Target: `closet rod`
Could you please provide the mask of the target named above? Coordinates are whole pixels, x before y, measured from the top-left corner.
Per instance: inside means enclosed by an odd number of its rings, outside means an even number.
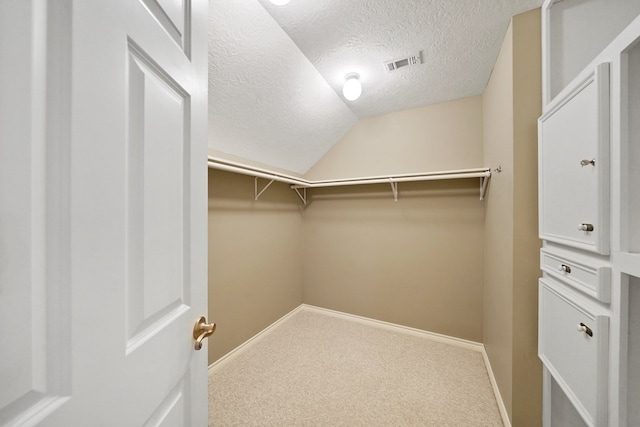
[[[484,173],[491,170],[488,168],[476,168],[474,169],[468,169],[450,170],[431,172],[415,173],[384,175],[362,177],[346,178],[330,180],[320,180],[312,181],[313,184],[328,183],[339,183],[344,181],[365,180],[375,180],[380,179],[388,181],[391,177],[395,180],[399,178],[412,177],[435,176],[452,175],[476,173]],[[460,178],[466,178],[471,176],[460,176]],[[481,176],[489,176],[491,175],[483,175]]]
[[[287,183],[293,185],[306,185],[306,181],[272,173],[262,172],[256,168],[256,169],[219,163],[214,161],[208,160],[208,166],[209,168],[241,174]]]
[[[386,184],[400,182],[412,182],[436,180],[458,179],[467,178],[487,178],[491,176],[490,171],[486,170],[482,172],[460,173],[447,173],[427,175],[414,175],[402,177],[392,176],[384,178],[374,178],[376,179],[363,178],[348,180],[342,180],[318,182],[310,182],[307,184],[293,184],[291,188],[313,188],[354,185],[377,184]]]
[[[210,168],[228,171],[268,179],[273,179],[276,181],[292,184],[303,184],[308,183],[308,181],[291,175],[285,174],[254,166],[249,166],[241,163],[223,159],[212,156],[208,156],[208,165]]]
[[[490,177],[491,173],[489,168],[481,168],[407,174],[387,175],[383,175],[353,178],[347,178],[331,180],[322,180],[312,181],[266,170],[261,168],[243,165],[235,162],[209,157],[207,165],[211,168],[233,172],[291,184],[300,188],[308,187],[307,188],[349,185],[373,184],[378,183],[401,182],[465,178],[475,178]]]
[[[311,181],[289,175],[272,172],[258,167],[248,166],[236,162],[208,157],[208,167],[220,170],[252,176],[289,184],[295,190],[313,188],[358,185],[375,184],[391,184],[394,191],[394,199],[397,200],[397,189],[394,185],[400,182],[410,182],[472,178],[480,178],[480,200],[483,200],[488,181],[491,176],[490,168],[482,168],[408,174],[404,174],[343,179]],[[298,193],[306,205],[305,197]]]

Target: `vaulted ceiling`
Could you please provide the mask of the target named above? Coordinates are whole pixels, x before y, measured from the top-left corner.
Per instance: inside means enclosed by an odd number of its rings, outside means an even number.
[[[268,0],[212,0],[211,7],[209,45],[209,147],[217,151],[303,174],[324,155],[359,119],[474,95],[482,94],[490,75],[511,17],[541,5],[542,0],[294,0],[283,6],[276,6]],[[358,72],[363,88],[362,96],[355,101],[348,101],[341,95],[345,74]],[[384,61],[399,59],[418,53],[423,64],[388,72]]]

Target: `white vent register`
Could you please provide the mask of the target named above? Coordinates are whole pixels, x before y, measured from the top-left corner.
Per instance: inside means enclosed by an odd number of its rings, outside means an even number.
[[[409,56],[388,61],[383,62],[386,71],[389,72],[395,71],[401,68],[416,66],[422,64],[423,60],[421,53],[422,52],[418,52]]]

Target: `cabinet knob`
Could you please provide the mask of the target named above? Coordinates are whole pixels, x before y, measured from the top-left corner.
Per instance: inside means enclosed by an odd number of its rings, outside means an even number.
[[[594,227],[593,224],[583,223],[582,223],[578,225],[578,230],[581,231],[585,231],[590,232],[594,231]]]
[[[560,266],[560,270],[565,273],[571,273],[571,267],[567,265],[563,264]]]
[[[589,165],[595,166],[595,158],[591,160],[583,159],[580,163],[582,167]]]
[[[577,329],[579,332],[583,332],[587,334],[588,336],[593,337],[593,333],[592,329],[585,325],[584,323],[580,322],[577,327]]]

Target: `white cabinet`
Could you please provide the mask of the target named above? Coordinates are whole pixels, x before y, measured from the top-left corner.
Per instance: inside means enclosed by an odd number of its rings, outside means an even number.
[[[562,291],[562,286],[550,280],[540,279],[539,355],[560,386],[589,425],[601,426],[607,424],[608,332],[609,318],[593,307],[586,307],[570,295]]]
[[[553,107],[539,119],[539,143],[540,238],[607,255],[609,251],[609,63],[600,65],[564,97],[556,101]]]
[[[545,427],[576,425],[623,427],[640,425],[640,283],[640,106],[640,0],[545,0],[542,10],[543,28],[543,115],[539,121],[539,231],[543,244],[540,256],[541,276],[539,301],[539,355],[544,365],[543,398],[543,422]]]

